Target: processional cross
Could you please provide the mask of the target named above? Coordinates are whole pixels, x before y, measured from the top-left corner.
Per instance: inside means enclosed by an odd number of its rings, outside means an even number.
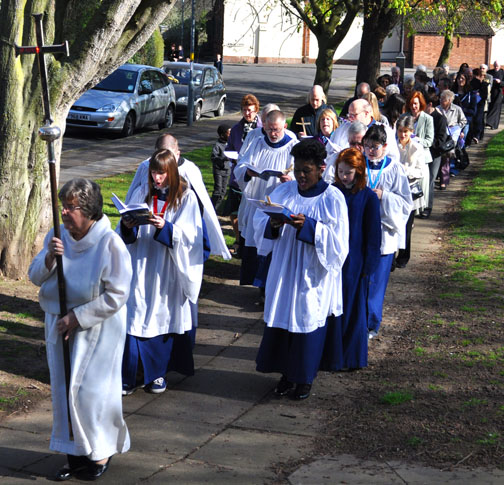
[[[51,193],[54,235],[57,239],[61,239],[59,221],[59,213],[57,192],[56,169],[54,142],[61,137],[61,131],[59,127],[52,124],[53,120],[51,116],[46,64],[44,54],[52,54],[63,53],[69,56],[68,42],[58,45],[44,45],[44,37],[42,21],[43,14],[34,14],[37,46],[15,46],[16,57],[25,54],[36,54],[38,63],[42,89],[42,98],[44,110],[44,124],[39,130],[38,134],[47,144]],[[69,404],[70,374],[70,364],[69,341],[63,337],[63,355],[65,375],[69,437],[73,441],[73,434]],[[60,316],[67,315],[66,294],[62,256],[56,255],[56,259],[60,312]]]
[[[296,122],[296,125],[301,125],[302,127],[302,131],[306,133],[306,129],[305,131],[306,126],[310,126],[312,124],[309,122],[305,122],[304,117],[301,117],[301,122]]]

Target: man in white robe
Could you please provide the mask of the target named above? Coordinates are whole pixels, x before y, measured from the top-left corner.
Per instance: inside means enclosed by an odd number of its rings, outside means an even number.
[[[210,254],[218,255],[227,260],[231,259],[231,255],[227,247],[219,222],[218,218],[205,186],[203,180],[200,170],[194,163],[182,157],[179,149],[178,142],[175,137],[169,134],[163,134],[157,139],[155,149],[168,149],[172,151],[179,162],[179,173],[183,176],[190,186],[195,192],[203,208],[203,212],[202,217],[205,222],[210,245]],[[128,205],[134,192],[140,185],[146,187],[148,182],[148,176],[149,158],[140,163],[136,173],[127,193],[125,201]]]
[[[256,137],[244,155],[239,161],[234,171],[236,179],[242,191],[242,198],[238,213],[239,228],[243,246],[241,254],[242,258],[242,271],[240,279],[241,284],[255,284],[261,288],[264,288],[268,262],[257,259],[254,235],[253,219],[256,208],[247,202],[247,198],[256,199],[263,199],[268,195],[281,183],[292,180],[289,174],[293,167],[293,158],[290,154],[291,149],[297,142],[297,138],[292,138],[285,133],[286,126],[285,115],[280,111],[274,110],[267,114],[265,131],[267,135]],[[284,173],[280,176],[259,177],[258,173],[266,169]]]
[[[334,132],[331,136],[331,141],[343,149],[350,147],[349,140],[349,129],[352,121],[359,121],[366,125],[369,128],[375,124],[384,126],[387,136],[387,156],[399,163],[400,157],[395,135],[393,131],[390,127],[384,125],[377,120],[374,120],[372,113],[372,108],[368,102],[364,99],[355,99],[350,105],[348,113],[348,118],[350,122],[343,123]]]

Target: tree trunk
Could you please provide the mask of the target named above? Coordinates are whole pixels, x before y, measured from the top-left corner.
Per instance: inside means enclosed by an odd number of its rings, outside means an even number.
[[[444,64],[448,63],[448,62],[453,45],[452,36],[451,32],[447,32],[444,37],[444,41],[442,49],[438,60],[436,66],[441,66]]]
[[[400,15],[393,9],[388,7],[388,0],[383,0],[374,2],[370,6],[368,1],[364,1],[364,21],[356,79],[356,83],[367,82],[370,86],[372,91],[377,85],[377,79],[380,75],[381,61],[381,54],[384,41],[400,19]]]
[[[328,93],[332,77],[333,60],[335,52],[334,48],[327,47],[325,44],[324,39],[318,38],[319,48],[316,63],[316,73],[314,81],[314,85],[321,85],[325,93]]]
[[[32,13],[46,12],[43,21],[46,45],[69,40],[71,57],[46,55],[51,102],[51,113],[57,126],[64,130],[65,118],[71,105],[81,94],[130,58],[148,39],[171,8],[174,2],[163,0],[111,0],[107,2],[70,0],[65,2],[49,0],[35,2],[1,1],[0,6],[0,106],[0,274],[15,278],[24,277],[29,264],[51,222],[51,211],[46,144],[39,139],[37,133],[43,121],[40,76],[35,54],[15,57],[14,44],[36,45]],[[55,146],[58,169],[61,146],[61,139]]]

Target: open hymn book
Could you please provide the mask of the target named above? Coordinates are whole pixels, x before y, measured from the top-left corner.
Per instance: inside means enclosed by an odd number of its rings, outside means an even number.
[[[134,220],[138,225],[142,225],[149,224],[148,220],[154,215],[146,203],[141,203],[131,204],[127,205],[118,198],[116,194],[112,193],[111,199],[121,216],[130,218]]]
[[[280,204],[271,202],[268,196],[266,196],[267,201],[263,200],[247,198],[247,202],[258,209],[261,210],[271,217],[273,218],[280,219],[286,221],[290,221],[292,220],[291,216],[293,215],[292,211],[286,207]]]
[[[282,170],[277,170],[268,168],[260,169],[256,166],[250,163],[242,163],[246,168],[257,174],[258,177],[264,180],[268,180],[271,177],[279,177],[287,174],[292,171],[293,167],[292,165],[288,169]]]

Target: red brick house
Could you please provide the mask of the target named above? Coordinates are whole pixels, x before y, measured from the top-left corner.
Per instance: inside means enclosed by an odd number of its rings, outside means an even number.
[[[490,65],[494,60],[490,58],[492,38],[495,34],[492,28],[474,14],[467,14],[463,19],[453,38],[453,45],[448,63],[452,69],[457,69],[460,64],[466,62],[472,67],[476,67],[483,63]],[[441,52],[444,40],[440,33],[439,23],[435,17],[431,17],[425,24],[414,20],[413,27],[416,34],[405,38],[405,53],[407,57],[407,64],[413,67],[422,64],[431,67],[435,66]]]

